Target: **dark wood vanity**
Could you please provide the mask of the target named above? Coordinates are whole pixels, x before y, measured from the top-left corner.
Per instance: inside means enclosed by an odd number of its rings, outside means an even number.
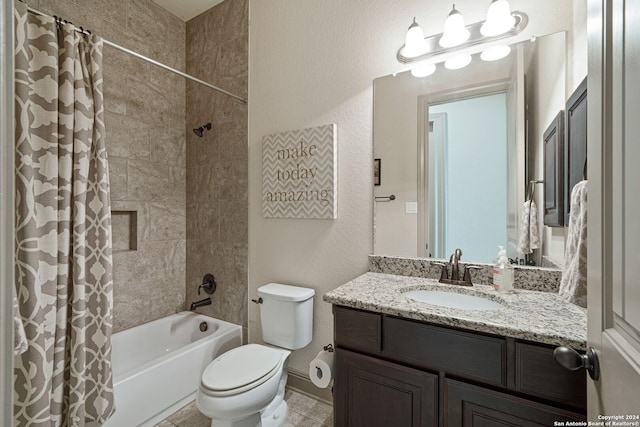
[[[553,426],[555,421],[584,421],[586,417],[586,371],[567,371],[555,362],[552,355],[554,346],[428,323],[334,305],[335,378],[334,383],[334,421],[336,427],[364,427],[453,426],[496,427]]]

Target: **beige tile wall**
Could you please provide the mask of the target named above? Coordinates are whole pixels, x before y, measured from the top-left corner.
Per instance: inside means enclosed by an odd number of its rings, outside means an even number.
[[[247,174],[247,107],[242,103],[196,84],[106,46],[103,50],[105,110],[110,168],[112,208],[117,211],[135,211],[137,243],[135,251],[126,251],[121,244],[114,254],[114,331],[120,331],[183,310],[191,301],[204,297],[196,294],[203,274],[211,272],[219,282],[213,305],[199,309],[206,314],[247,327]],[[43,12],[63,17],[116,43],[245,97],[248,92],[248,0],[226,0],[186,24],[149,0],[28,0],[29,5]],[[117,220],[113,238],[117,242],[128,241],[122,234],[132,231]],[[211,121],[213,128],[200,139],[191,130]]]
[[[137,250],[114,252],[114,330],[118,331],[168,315],[184,308],[186,267],[186,203],[185,84],[184,79],[105,45],[103,50],[105,113],[113,210],[137,211]],[[181,70],[185,70],[185,23],[149,0],[29,0],[29,5],[43,12],[59,16],[102,36],[106,39]],[[119,222],[113,233],[127,233],[128,229]],[[115,235],[113,240],[122,241],[121,235]]]
[[[187,266],[186,293],[187,303],[206,297],[196,292],[204,274],[211,273],[217,278],[218,288],[213,297],[213,304],[197,311],[247,327],[248,178],[247,161],[247,106],[238,101],[187,81],[186,131],[187,139],[186,161],[187,165]],[[246,98],[248,87],[248,0],[227,0],[190,21],[186,24],[186,61],[188,73]],[[205,131],[203,138],[197,137],[191,129],[212,122],[212,131]]]

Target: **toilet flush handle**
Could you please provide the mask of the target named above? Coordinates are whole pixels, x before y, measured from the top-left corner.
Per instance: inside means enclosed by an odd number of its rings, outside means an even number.
[[[257,300],[255,299],[251,299],[251,301],[257,304],[262,304],[263,302],[263,300],[260,296]]]

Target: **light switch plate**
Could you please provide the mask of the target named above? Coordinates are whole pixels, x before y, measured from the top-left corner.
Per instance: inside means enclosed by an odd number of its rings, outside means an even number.
[[[405,207],[405,213],[410,214],[417,214],[418,210],[418,206],[417,202],[406,202]]]

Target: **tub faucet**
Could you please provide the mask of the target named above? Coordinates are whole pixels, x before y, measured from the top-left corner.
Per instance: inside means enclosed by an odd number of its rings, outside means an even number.
[[[197,308],[204,306],[211,305],[212,303],[212,301],[210,297],[208,297],[198,301],[192,302],[190,306],[190,310],[193,311]]]

